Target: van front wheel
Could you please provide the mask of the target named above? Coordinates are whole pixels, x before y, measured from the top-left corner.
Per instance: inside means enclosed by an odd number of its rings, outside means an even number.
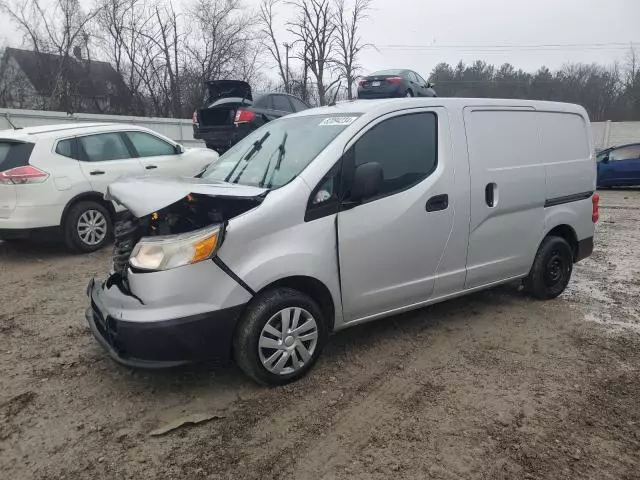
[[[561,237],[549,236],[544,239],[539,248],[537,253],[531,270],[524,283],[525,291],[529,294],[538,299],[544,300],[556,298],[566,289],[571,276],[573,265],[573,250],[567,241]]]
[[[299,379],[306,374],[317,360],[327,340],[327,324],[321,310],[313,299],[296,290],[288,288],[277,288],[260,293],[252,302],[237,328],[234,338],[234,355],[236,363],[245,373],[259,383],[266,385],[283,385]]]

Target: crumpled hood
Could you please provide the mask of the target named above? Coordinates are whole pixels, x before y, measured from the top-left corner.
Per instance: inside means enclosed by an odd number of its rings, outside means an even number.
[[[105,200],[112,200],[123,206],[139,218],[143,217],[172,204],[191,194],[199,194],[223,198],[253,198],[258,197],[266,193],[268,189],[221,182],[213,182],[207,179],[195,178],[165,179],[148,177],[150,178],[131,178],[115,182],[109,186],[105,195]]]

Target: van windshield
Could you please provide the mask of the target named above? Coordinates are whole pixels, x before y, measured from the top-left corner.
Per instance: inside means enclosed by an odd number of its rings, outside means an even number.
[[[318,115],[277,119],[251,133],[223,155],[203,173],[202,178],[231,183],[268,188],[278,188],[290,182],[348,126],[361,115],[349,113],[341,115]]]

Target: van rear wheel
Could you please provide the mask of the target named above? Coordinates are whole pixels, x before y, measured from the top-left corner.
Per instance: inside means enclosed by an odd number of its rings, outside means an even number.
[[[277,288],[260,293],[252,302],[239,324],[234,337],[234,355],[236,363],[247,375],[259,383],[266,385],[283,385],[299,379],[306,374],[317,360],[327,340],[327,324],[321,310],[315,301],[308,296],[296,290],[288,288]]]
[[[531,270],[524,283],[525,291],[529,294],[538,299],[544,300],[556,298],[566,289],[571,276],[573,265],[573,250],[567,241],[563,238],[555,236],[549,236],[544,239],[539,248],[537,253]]]

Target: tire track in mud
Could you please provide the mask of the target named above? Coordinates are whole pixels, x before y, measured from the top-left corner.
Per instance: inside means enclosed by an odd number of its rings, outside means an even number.
[[[315,452],[322,451],[322,455],[317,457],[326,468],[332,468],[326,460],[333,455],[338,461],[339,443],[345,441],[359,449],[359,439],[367,442],[371,427],[382,414],[392,419],[394,403],[410,402],[420,387],[407,381],[403,373],[416,349],[425,346],[416,342],[407,350],[404,337],[408,334],[416,334],[425,328],[424,321],[417,319],[399,329],[389,325],[377,329],[393,334],[393,341],[384,338],[354,343],[347,339],[338,339],[337,345],[330,345],[320,362],[309,376],[297,383],[268,391],[267,395],[240,402],[226,420],[217,425],[214,435],[221,435],[215,455],[208,455],[204,450],[196,462],[187,462],[186,467],[208,469],[212,465],[229,472],[230,478],[275,478],[294,474],[301,475],[300,468],[306,462],[308,472],[316,469]],[[380,355],[387,359],[379,362]]]

